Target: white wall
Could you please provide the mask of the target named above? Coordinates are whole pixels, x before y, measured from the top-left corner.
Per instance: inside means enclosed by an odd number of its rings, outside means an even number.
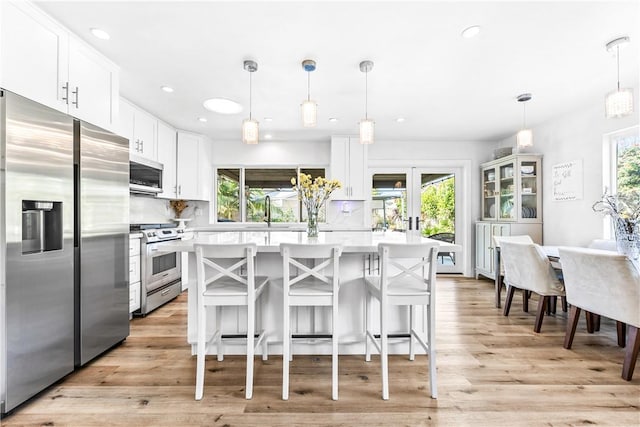
[[[213,167],[238,166],[276,166],[280,165],[301,166],[328,166],[330,159],[330,141],[322,142],[298,142],[262,141],[256,145],[244,145],[239,139],[235,141],[213,141]]]
[[[534,127],[534,146],[526,151],[543,154],[543,237],[545,245],[558,245],[587,246],[591,240],[603,237],[604,228],[602,216],[592,211],[592,204],[600,199],[603,193],[603,137],[609,133],[639,124],[638,113],[624,118],[607,120],[604,116],[604,95],[600,98],[590,100],[586,106],[550,122]],[[561,163],[580,159],[583,163],[583,199],[574,201],[552,201],[552,166]],[[500,142],[499,146],[515,146],[515,134]],[[638,108],[638,87],[635,91],[636,111]]]

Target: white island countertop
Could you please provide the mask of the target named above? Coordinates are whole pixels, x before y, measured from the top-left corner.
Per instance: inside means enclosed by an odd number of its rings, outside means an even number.
[[[258,252],[279,252],[280,243],[320,244],[331,243],[339,243],[343,245],[343,253],[365,253],[376,252],[379,243],[419,243],[438,242],[442,251],[458,252],[462,249],[460,245],[439,241],[423,237],[414,232],[403,233],[397,232],[346,232],[342,231],[326,232],[320,232],[318,238],[309,238],[305,232],[281,231],[226,231],[224,232],[197,232],[193,239],[164,242],[157,245],[159,250],[187,252],[193,252],[193,243],[219,244],[256,243]]]

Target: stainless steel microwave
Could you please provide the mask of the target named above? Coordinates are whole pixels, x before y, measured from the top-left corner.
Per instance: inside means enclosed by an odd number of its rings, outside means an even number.
[[[163,191],[162,186],[163,164],[145,158],[131,155],[130,158],[130,176],[129,180],[131,193],[149,195],[156,195]]]

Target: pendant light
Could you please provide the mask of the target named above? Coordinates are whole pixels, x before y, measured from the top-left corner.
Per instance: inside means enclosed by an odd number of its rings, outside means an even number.
[[[365,118],[359,122],[359,139],[361,144],[372,144],[374,141],[374,121],[368,118],[368,72],[372,70],[373,66],[373,62],[369,60],[364,60],[359,65],[360,71],[365,73]]]
[[[310,75],[316,68],[316,62],[312,60],[307,59],[302,62],[303,69],[307,72],[308,76],[308,94],[307,99],[302,102],[301,107],[303,127],[315,127],[317,124],[317,103],[310,99]]]
[[[605,101],[605,114],[606,118],[612,118],[623,117],[632,114],[634,109],[633,92],[631,88],[620,89],[620,64],[619,55],[620,47],[630,42],[630,39],[627,35],[613,40],[606,44],[607,51],[611,52],[615,51],[617,62],[617,88],[606,96]]]
[[[258,144],[259,136],[259,124],[257,120],[252,119],[252,73],[258,70],[258,65],[255,61],[249,60],[244,60],[244,69],[249,72],[250,80],[249,118],[244,120],[242,124],[242,141],[246,144]]]
[[[517,101],[523,103],[523,125],[521,130],[517,134],[517,144],[518,148],[522,148],[529,147],[533,145],[533,134],[532,129],[526,128],[526,102],[532,99],[532,95],[530,93],[526,93],[518,96]]]

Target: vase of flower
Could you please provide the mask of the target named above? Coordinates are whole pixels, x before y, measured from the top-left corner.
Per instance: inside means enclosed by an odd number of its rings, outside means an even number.
[[[614,219],[615,225],[616,244],[618,252],[623,254],[634,261],[638,261],[640,258],[640,225],[635,221],[630,220],[626,218],[619,217]]]
[[[318,210],[313,208],[309,207],[307,209],[307,237],[318,237],[319,232],[318,225]]]
[[[596,202],[593,206],[593,210],[610,216],[613,222],[615,233],[617,251],[637,263],[640,259],[640,197],[633,195],[620,196],[610,195],[605,193],[600,201]]]
[[[298,193],[298,197],[303,203],[306,208],[307,214],[307,233],[308,237],[317,237],[319,233],[318,224],[318,216],[321,208],[334,190],[341,187],[341,183],[337,180],[328,180],[322,177],[316,177],[313,181],[310,174],[299,173],[299,179],[294,178],[290,179],[294,190]]]

